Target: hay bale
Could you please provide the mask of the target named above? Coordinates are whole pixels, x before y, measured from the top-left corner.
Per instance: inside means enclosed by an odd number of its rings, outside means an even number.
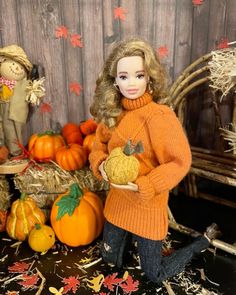
[[[0,209],[3,210],[7,210],[10,206],[10,196],[11,198],[9,191],[9,185],[7,180],[5,176],[6,175],[0,175]]]
[[[79,170],[71,172],[66,171],[60,168],[56,163],[52,162],[53,163],[41,164],[33,167],[31,166],[23,173],[16,174],[14,177],[14,183],[16,188],[21,191],[32,197],[40,208],[51,208],[52,204],[58,195],[66,192],[72,183],[77,183],[82,189],[86,188],[94,192],[106,190],[108,189],[108,184],[104,181],[98,181],[93,174],[89,167],[85,167]]]

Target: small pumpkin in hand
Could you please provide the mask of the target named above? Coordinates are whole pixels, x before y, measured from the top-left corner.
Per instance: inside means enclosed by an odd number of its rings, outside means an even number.
[[[47,131],[41,134],[34,134],[30,137],[28,147],[30,154],[32,158],[39,162],[47,162],[51,160],[55,161],[56,157],[56,153],[59,148],[65,145],[65,143],[63,137],[59,134],[55,133],[52,131]]]
[[[6,226],[6,230],[8,234],[11,238],[16,239],[20,241],[24,241],[28,237],[29,233],[32,229],[36,223],[43,224],[45,223],[46,219],[45,215],[41,209],[37,206],[35,201],[24,193],[22,193],[19,199],[13,202],[10,213],[7,218]]]
[[[83,141],[83,137],[79,126],[80,125],[76,125],[78,124],[70,122],[72,123],[66,123],[62,129],[62,135],[64,139],[65,139],[67,144],[76,143],[80,145],[82,145]]]
[[[103,207],[102,201],[96,194],[89,191],[83,192],[78,185],[74,183],[70,187],[69,191],[64,194],[58,196],[58,197],[54,202],[52,207],[51,212],[50,218],[52,227],[58,239],[63,243],[69,246],[75,247],[89,244],[99,236],[102,230],[104,222]]]
[[[97,127],[97,123],[91,118],[85,121],[80,123],[80,129],[83,135],[85,136],[91,134],[95,132]]]
[[[83,147],[78,144],[74,143],[59,148],[56,154],[56,161],[59,165],[59,166],[65,170],[70,171],[80,169],[85,166],[87,159],[87,155],[86,151]]]
[[[138,159],[133,156],[134,153],[140,153],[144,150],[141,142],[140,142],[135,146],[132,145],[130,139],[124,148],[118,147],[112,150],[104,165],[104,169],[110,182],[117,184],[125,184],[135,181],[138,175],[140,165]]]
[[[50,226],[44,224],[40,224],[36,223],[33,229],[30,231],[28,239],[29,247],[30,245],[31,249],[37,252],[44,252],[52,248],[55,243],[55,234],[53,230]]]

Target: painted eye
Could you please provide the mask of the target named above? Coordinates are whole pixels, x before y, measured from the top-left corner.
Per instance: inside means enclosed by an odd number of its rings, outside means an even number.
[[[127,78],[127,76],[123,75],[122,75],[118,77],[122,80],[126,80]]]
[[[144,74],[140,74],[138,75],[137,76],[138,79],[143,79],[144,78]]]

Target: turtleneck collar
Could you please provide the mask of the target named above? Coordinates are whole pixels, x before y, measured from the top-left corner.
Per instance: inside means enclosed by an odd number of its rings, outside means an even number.
[[[153,99],[153,98],[149,93],[145,92],[142,96],[136,99],[129,99],[125,97],[124,96],[121,100],[121,103],[124,109],[127,110],[134,110],[144,106],[151,102]]]

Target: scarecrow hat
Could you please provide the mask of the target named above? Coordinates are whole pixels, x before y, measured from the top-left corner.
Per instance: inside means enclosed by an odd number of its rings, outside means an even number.
[[[33,66],[29,60],[28,59],[26,54],[22,48],[16,45],[11,45],[1,48],[0,49],[0,56],[3,56],[14,60],[18,62],[25,67],[28,72],[31,72]]]

